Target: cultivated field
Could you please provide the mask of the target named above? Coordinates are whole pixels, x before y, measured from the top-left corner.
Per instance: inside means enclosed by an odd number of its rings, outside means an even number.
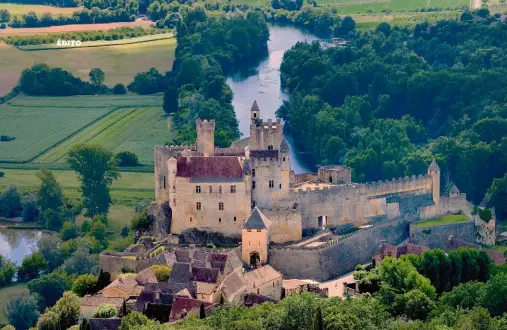
[[[117,83],[122,83],[126,85],[131,82],[136,74],[154,67],[163,72],[171,70],[176,44],[175,38],[124,45],[108,46],[89,48],[47,50],[39,51],[23,51],[0,42],[0,95],[4,95],[11,91],[18,81],[22,70],[38,63],[45,63],[54,67],[61,67],[82,79],[87,80],[90,69],[97,67],[102,69],[106,74],[105,84],[111,86]]]
[[[150,27],[154,22],[148,21],[138,20],[140,21],[130,22],[102,23],[103,24],[79,24],[56,26],[36,28],[8,28],[0,31],[0,37],[10,35],[27,35],[42,34],[62,32],[90,31],[107,30],[122,27]]]
[[[126,95],[128,96],[86,96],[42,98],[30,97],[19,97],[4,105],[0,106],[0,117],[7,119],[0,121],[0,132],[4,135],[16,137],[13,141],[0,143],[0,162],[30,162],[34,164],[65,164],[65,157],[69,149],[74,145],[86,143],[95,143],[103,145],[116,152],[125,151],[130,151],[135,153],[143,164],[153,164],[153,145],[169,142],[174,134],[170,130],[170,122],[161,109],[162,95],[148,96]]]
[[[322,0],[320,3],[324,5],[331,5],[329,6],[337,7],[338,13],[345,14],[355,14],[380,13],[384,10],[389,10],[393,12],[407,12],[425,8],[460,8],[469,4],[469,0],[393,0],[389,1],[379,0],[367,0],[363,1],[351,0]]]
[[[58,14],[67,15],[73,15],[71,14],[81,8],[76,7],[72,8],[66,8],[50,6],[40,5],[32,5],[10,4],[0,3],[0,9],[6,9],[10,12],[11,16],[16,15],[22,15],[27,13],[31,11],[38,13],[36,14],[50,13],[54,15],[60,15]]]

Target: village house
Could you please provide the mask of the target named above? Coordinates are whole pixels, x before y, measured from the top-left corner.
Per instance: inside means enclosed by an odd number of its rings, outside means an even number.
[[[247,288],[246,293],[252,293],[262,295],[269,297],[278,301],[281,299],[282,289],[282,274],[269,265],[266,265],[259,268],[257,268],[249,272],[244,275],[246,283]]]
[[[108,304],[112,305],[116,307],[118,312],[120,312],[124,301],[123,297],[106,297],[99,295],[86,295],[81,299],[80,310],[80,314],[85,318],[91,318],[95,309],[101,305]]]

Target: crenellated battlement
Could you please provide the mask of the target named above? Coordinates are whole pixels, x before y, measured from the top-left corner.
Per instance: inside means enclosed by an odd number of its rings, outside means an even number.
[[[198,119],[197,118],[196,123],[197,130],[205,131],[214,132],[215,128],[215,120],[204,120]]]
[[[275,122],[271,119],[264,120],[262,119],[255,119],[254,122],[254,127],[259,130],[261,129],[266,130],[276,130],[283,129],[283,123],[282,119],[277,118]]]
[[[252,158],[251,157],[250,162],[253,168],[265,166],[269,166],[273,164],[273,163],[277,163],[279,162],[279,158],[277,157],[267,157],[265,158]]]

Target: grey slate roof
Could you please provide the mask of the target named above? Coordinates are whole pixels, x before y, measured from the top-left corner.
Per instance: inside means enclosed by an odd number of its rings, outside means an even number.
[[[440,169],[438,165],[435,160],[434,158],[428,169],[430,171],[440,171]]]
[[[453,193],[459,194],[460,192],[456,185],[454,184],[450,190],[449,192],[450,194]]]
[[[90,326],[91,330],[117,330],[119,327],[121,323],[121,318],[92,318],[88,321],[90,321]]]
[[[289,146],[287,140],[283,137],[279,148],[280,152],[288,152],[289,150]]]
[[[243,226],[244,229],[267,229],[271,224],[271,223],[263,213],[256,207],[248,219]]]
[[[184,283],[190,281],[191,273],[191,264],[189,263],[179,262],[175,262],[173,266],[172,272],[169,279],[169,282]]]
[[[255,99],[253,103],[250,111],[256,111],[260,112],[260,110],[256,101]]]

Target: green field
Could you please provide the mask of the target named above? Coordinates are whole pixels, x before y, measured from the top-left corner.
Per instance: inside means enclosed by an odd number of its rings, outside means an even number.
[[[74,145],[88,143],[94,143],[103,145],[115,152],[126,151],[134,152],[142,164],[154,164],[153,147],[157,144],[163,144],[170,141],[175,134],[171,130],[171,122],[161,109],[162,95],[147,96],[128,95],[124,96],[87,96],[39,98],[35,97],[17,97],[8,104],[0,105],[0,117],[7,119],[0,121],[0,134],[15,137],[13,141],[0,143],[0,162],[31,162],[35,164],[64,164],[67,152]]]
[[[452,224],[471,221],[464,215],[449,215],[442,217],[428,220],[416,223],[411,226],[416,227],[426,227],[443,225]]]
[[[0,326],[5,325],[9,323],[6,314],[5,316],[4,308],[7,302],[8,303],[10,299],[6,299],[9,297],[9,298],[13,296],[14,295],[24,292],[28,292],[28,290],[26,284],[22,283],[20,284],[14,284],[4,288],[0,289],[0,297],[2,297],[2,299],[0,299]]]
[[[0,95],[5,95],[16,85],[23,70],[37,63],[45,63],[53,67],[60,67],[69,71],[76,76],[84,80],[89,80],[89,71],[93,68],[101,68],[105,73],[105,84],[111,87],[118,83],[129,84],[138,72],[148,71],[152,66],[163,73],[171,70],[176,46],[176,39],[167,39],[123,45],[107,46],[34,51],[23,51],[13,46],[0,42]]]
[[[36,12],[37,14],[50,13],[54,15],[60,14],[67,15],[72,15],[73,11],[74,12],[80,9],[76,7],[72,8],[64,8],[51,6],[39,5],[25,5],[5,3],[0,3],[0,9],[6,9],[13,15],[22,15],[32,11]]]

